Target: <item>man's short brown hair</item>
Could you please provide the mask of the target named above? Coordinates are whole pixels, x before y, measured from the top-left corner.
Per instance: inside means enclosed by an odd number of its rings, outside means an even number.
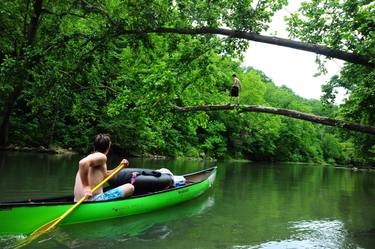
[[[96,136],[94,142],[94,150],[99,152],[104,153],[108,150],[111,144],[110,134],[99,134],[97,135]]]

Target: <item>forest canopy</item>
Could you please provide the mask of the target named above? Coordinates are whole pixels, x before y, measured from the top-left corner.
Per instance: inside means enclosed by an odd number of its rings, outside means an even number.
[[[5,147],[9,145],[71,148],[84,152],[91,150],[91,140],[97,132],[111,133],[115,151],[129,155],[162,155],[174,157],[198,157],[224,159],[242,159],[276,161],[320,162],[375,165],[375,137],[367,134],[362,134],[283,117],[257,113],[242,113],[235,110],[223,112],[177,113],[170,111],[177,106],[215,105],[233,103],[229,96],[232,74],[236,73],[241,80],[241,104],[278,107],[375,126],[374,49],[375,4],[371,1],[305,1],[297,12],[286,17],[291,41],[310,44],[366,59],[366,64],[346,62],[341,71],[323,86],[324,95],[320,101],[303,99],[286,87],[278,87],[262,72],[256,69],[241,67],[244,52],[251,44],[248,39],[202,32],[198,34],[181,34],[174,32],[156,32],[162,29],[225,29],[259,35],[267,30],[275,13],[287,5],[287,0],[165,1],[134,1],[130,0],[80,1],[5,0],[0,2],[0,123],[0,144]],[[349,97],[340,105],[335,105],[335,90],[340,87],[347,91]],[[318,62],[323,74],[326,57],[320,56]]]

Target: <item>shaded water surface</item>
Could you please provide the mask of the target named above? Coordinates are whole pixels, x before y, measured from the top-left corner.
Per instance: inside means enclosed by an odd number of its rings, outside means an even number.
[[[176,206],[150,213],[118,219],[84,224],[59,227],[34,241],[27,248],[213,248],[375,248],[375,173],[331,168],[315,165],[269,164],[258,164],[243,162],[208,162],[169,160],[149,160],[129,159],[132,167],[157,168],[166,167],[176,174],[187,173],[217,165],[218,171],[214,188],[199,198]],[[15,200],[71,194],[78,162],[81,156],[63,156],[28,153],[0,152],[0,201]],[[22,236],[0,237],[0,248],[9,247]],[[121,159],[112,156],[108,164],[113,169]]]

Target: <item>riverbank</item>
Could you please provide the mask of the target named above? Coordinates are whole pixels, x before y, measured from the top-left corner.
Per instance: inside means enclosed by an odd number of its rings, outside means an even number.
[[[53,146],[49,148],[47,148],[43,146],[33,147],[23,146],[11,145],[13,144],[6,146],[4,146],[0,147],[0,150],[5,151],[9,151],[28,152],[36,152],[40,153],[57,154],[79,154],[78,152],[74,151],[70,148],[69,149],[65,149],[60,147],[55,147]]]
[[[31,152],[52,154],[67,155],[72,154],[82,154],[82,152],[75,151],[70,148],[64,148],[57,146],[50,146],[48,149],[43,146],[34,147],[11,145],[0,147],[0,151],[8,151],[27,152]],[[200,157],[171,157],[162,155],[150,154],[141,154],[132,152],[126,156],[131,157],[147,159],[160,160],[172,159],[181,160],[202,161],[200,160],[209,161],[218,161],[218,159],[207,157],[200,155]],[[358,166],[348,165],[334,164],[323,162],[319,164],[326,167],[333,167],[339,169],[344,169],[356,171],[368,171],[375,172],[375,168],[371,166]],[[311,165],[311,162],[276,162],[283,164],[290,164]],[[246,162],[254,162],[249,160],[243,159],[231,159],[227,161]],[[118,154],[123,154],[122,152]],[[312,164],[317,164],[316,162]]]

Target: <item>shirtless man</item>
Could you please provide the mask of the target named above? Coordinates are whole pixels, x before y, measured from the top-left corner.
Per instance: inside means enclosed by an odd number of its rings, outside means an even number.
[[[233,84],[232,86],[230,95],[233,97],[237,97],[237,103],[239,106],[240,100],[240,96],[239,92],[241,88],[241,83],[239,79],[237,78],[236,74],[233,74],[232,76]]]
[[[96,192],[92,193],[92,189],[107,177],[111,174],[112,170],[107,171],[107,155],[110,149],[111,143],[109,135],[103,134],[98,134],[95,139],[94,144],[95,152],[91,154],[80,160],[79,165],[79,169],[76,176],[74,190],[74,198],[76,202],[85,196],[89,196],[88,200],[93,201],[117,199],[118,198],[130,196],[134,193],[134,186],[128,183],[107,191],[104,193],[102,188],[98,189]],[[123,159],[121,163],[129,164],[127,160]]]

